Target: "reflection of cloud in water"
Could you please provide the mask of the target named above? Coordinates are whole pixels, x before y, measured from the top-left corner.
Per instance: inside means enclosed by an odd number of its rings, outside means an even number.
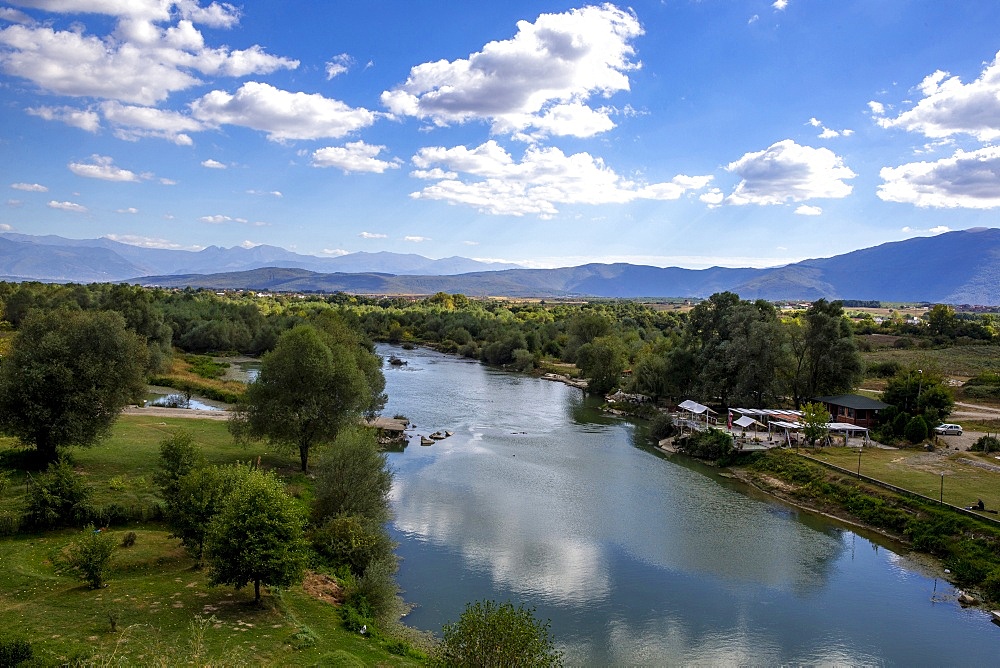
[[[494,581],[519,594],[537,596],[560,602],[579,604],[605,597],[610,587],[607,567],[598,544],[581,534],[585,527],[563,525],[560,519],[567,516],[553,505],[558,503],[558,494],[550,496],[553,490],[547,485],[528,484],[513,490],[492,484],[498,478],[488,475],[473,488],[460,471],[470,465],[490,471],[506,463],[495,461],[502,456],[479,447],[473,457],[462,446],[462,452],[441,457],[414,477],[396,481],[393,492],[396,527],[402,531],[459,551],[471,569],[488,572]]]

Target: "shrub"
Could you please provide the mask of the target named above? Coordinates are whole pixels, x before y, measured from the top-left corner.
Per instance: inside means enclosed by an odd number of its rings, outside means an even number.
[[[995,451],[1000,451],[1000,438],[988,435],[985,435],[976,440],[976,442],[970,447],[970,451],[974,451],[987,453]]]
[[[398,616],[401,611],[401,602],[398,596],[399,588],[393,576],[398,566],[394,555],[388,558],[379,559],[369,564],[361,577],[357,578],[354,591],[350,598],[357,602],[364,601],[368,607],[362,611],[367,612],[366,616],[382,623],[387,623]]]
[[[995,602],[1000,601],[1000,567],[993,570],[981,583],[981,588],[984,595],[988,600]]]
[[[918,415],[913,417],[906,425],[904,435],[909,442],[915,444],[920,443],[926,440],[929,432],[927,424],[922,416]]]
[[[329,519],[311,535],[311,541],[317,553],[333,568],[344,566],[348,567],[351,573],[360,576],[374,561],[391,558],[394,545],[383,525],[376,520],[357,515],[340,515]]]
[[[898,361],[892,360],[886,360],[888,361],[873,362],[867,366],[867,375],[871,377],[884,378],[891,378],[904,369]]]
[[[120,545],[124,548],[132,547],[135,543],[137,539],[137,534],[133,531],[128,531],[123,537]]]
[[[666,412],[659,412],[651,419],[649,427],[649,433],[650,437],[658,441],[671,436],[675,433],[675,429],[671,415]]]
[[[562,654],[555,647],[549,631],[549,623],[536,620],[533,610],[520,605],[515,608],[511,602],[499,604],[493,601],[483,601],[468,605],[456,623],[445,625],[440,654],[436,662],[441,665],[456,666],[561,666]]]
[[[720,460],[732,454],[734,450],[733,438],[728,433],[718,429],[711,428],[702,432],[696,432],[677,444],[678,449],[694,457],[712,460]]]
[[[0,666],[14,666],[33,660],[33,649],[30,642],[23,638],[2,638],[0,641]]]
[[[91,513],[88,503],[90,491],[81,476],[77,475],[67,460],[61,459],[49,466],[46,472],[38,476],[29,488],[24,514],[24,521],[27,526],[38,529],[42,529],[76,524],[78,527]]]
[[[78,573],[81,579],[88,583],[93,590],[103,586],[111,557],[115,549],[115,541],[111,536],[89,524],[84,530],[82,536],[70,546],[68,562]]]
[[[893,418],[892,425],[892,433],[896,436],[904,436],[906,427],[911,419],[910,415],[904,412],[900,412]]]

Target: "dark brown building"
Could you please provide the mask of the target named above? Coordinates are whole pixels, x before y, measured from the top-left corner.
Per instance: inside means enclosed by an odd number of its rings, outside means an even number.
[[[813,401],[824,404],[831,415],[831,421],[852,424],[866,428],[872,427],[876,424],[880,410],[887,408],[888,404],[864,396],[848,394],[835,396],[817,397]]]

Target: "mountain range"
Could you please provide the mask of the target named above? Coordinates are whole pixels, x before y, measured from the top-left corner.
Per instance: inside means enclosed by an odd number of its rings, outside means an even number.
[[[1000,228],[978,228],[889,243],[836,256],[763,269],[714,267],[700,270],[623,264],[592,264],[556,269],[528,269],[479,262],[461,257],[432,260],[418,255],[386,253],[358,253],[328,258],[303,255],[272,246],[222,248],[213,246],[199,252],[143,248],[106,239],[74,240],[58,237],[0,233],[0,275],[9,280],[41,280],[67,282],[130,282],[168,287],[196,287],[304,292],[348,292],[368,294],[432,294],[439,291],[479,296],[546,297],[704,297],[727,289],[747,299],[789,300],[848,299],[990,305],[1000,305]]]

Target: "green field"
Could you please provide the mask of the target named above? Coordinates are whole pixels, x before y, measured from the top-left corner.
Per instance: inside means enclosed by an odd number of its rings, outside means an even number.
[[[937,500],[941,497],[943,476],[943,499],[945,503],[961,507],[969,506],[982,498],[987,508],[1000,509],[1000,472],[979,467],[969,462],[973,461],[1000,468],[1000,460],[995,459],[996,453],[989,455],[964,451],[952,454],[928,453],[921,450],[892,450],[877,448],[865,448],[861,454],[860,470],[862,474]],[[827,447],[811,449],[800,449],[801,453],[836,465],[853,472],[858,470],[859,456],[857,448]],[[997,520],[998,515],[985,514]]]
[[[417,665],[423,661],[390,653],[387,649],[406,650],[394,640],[348,632],[341,625],[339,608],[312,595],[302,585],[264,596],[264,606],[254,605],[252,588],[241,590],[209,586],[206,571],[200,570],[163,526],[153,523],[110,529],[117,542],[128,530],[138,534],[133,547],[116,549],[107,588],[92,591],[69,571],[63,563],[68,545],[81,534],[76,529],[0,538],[0,637],[16,632],[32,642],[35,654],[50,664],[84,660],[99,665],[175,665],[189,662],[198,665]],[[309,499],[309,481],[296,472],[297,456],[268,452],[264,444],[246,450],[234,444],[223,421],[123,416],[107,441],[91,449],[70,449],[73,463],[94,491],[94,504],[152,504],[158,500],[152,476],[157,466],[159,442],[179,427],[191,432],[209,464],[261,459],[262,466],[280,471],[294,497]],[[0,512],[16,512],[23,502],[25,475],[11,470],[11,483],[0,498]],[[19,452],[7,441],[0,443],[0,461],[7,465],[19,460]]]
[[[997,371],[1000,367],[1000,345],[969,345],[935,349],[912,348],[908,349],[880,349],[863,353],[863,358],[866,364],[877,362],[896,361],[905,368],[933,369],[946,376],[965,380],[986,371]]]

